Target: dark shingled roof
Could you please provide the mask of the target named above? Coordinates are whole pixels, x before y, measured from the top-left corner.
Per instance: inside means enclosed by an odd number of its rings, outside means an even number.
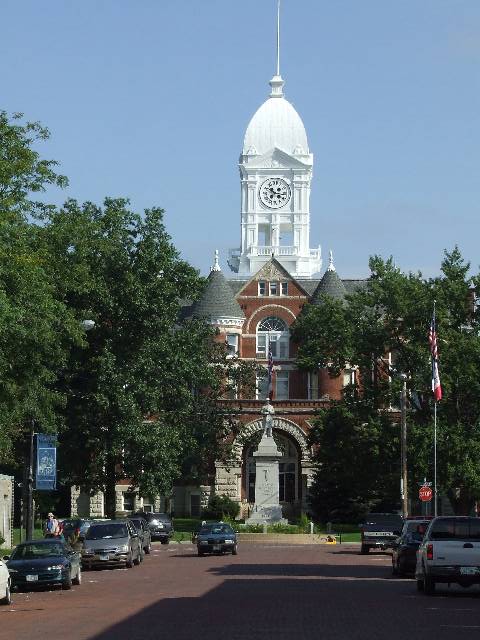
[[[188,313],[188,317],[202,318],[210,320],[218,317],[233,318],[244,318],[245,316],[234,296],[231,287],[220,270],[212,270],[207,279],[206,287],[201,297],[193,304]]]
[[[334,269],[327,269],[314,292],[311,301],[312,304],[320,304],[320,296],[324,294],[328,295],[335,299],[343,301],[347,293],[346,287]]]

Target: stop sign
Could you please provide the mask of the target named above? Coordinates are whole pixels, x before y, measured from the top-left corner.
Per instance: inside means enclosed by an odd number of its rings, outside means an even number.
[[[420,488],[419,493],[419,497],[421,501],[426,502],[431,501],[433,493],[431,487],[425,485]]]

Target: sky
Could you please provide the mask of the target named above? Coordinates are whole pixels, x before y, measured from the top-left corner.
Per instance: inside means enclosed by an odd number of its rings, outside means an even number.
[[[65,191],[48,191],[48,201],[60,204],[68,197],[101,203],[105,197],[128,197],[136,211],[157,205],[165,209],[166,227],[182,256],[206,274],[218,247],[225,274],[227,250],[240,245],[240,188],[238,160],[247,123],[269,93],[268,83],[275,70],[276,0],[0,0],[0,110],[23,112],[28,120],[39,120],[51,130],[51,139],[39,149],[44,157],[57,159],[71,183]],[[479,165],[480,161],[480,0],[282,0],[281,65],[285,94],[303,118],[314,160],[311,206],[311,247],[322,245],[325,267],[329,248],[334,252],[336,268],[342,277],[365,277],[370,255],[393,256],[399,268],[437,275],[444,250],[457,244],[474,270],[478,270],[480,235]]]

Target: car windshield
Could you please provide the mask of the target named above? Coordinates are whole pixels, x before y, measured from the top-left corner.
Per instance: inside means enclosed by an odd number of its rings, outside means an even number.
[[[141,530],[142,528],[142,520],[140,519],[130,519],[130,523],[131,521],[137,530]]]
[[[234,532],[230,526],[222,524],[215,524],[211,525],[204,525],[200,530],[199,534],[233,534]]]
[[[403,521],[402,516],[395,514],[383,514],[371,513],[366,516],[365,520],[365,524],[375,524],[394,526],[398,528],[401,528]]]
[[[104,524],[100,525],[91,525],[86,536],[86,539],[91,540],[105,539],[118,538],[124,538],[128,537],[128,533],[126,525],[122,524]]]
[[[65,546],[57,542],[52,543],[44,543],[19,545],[14,551],[10,558],[16,560],[21,559],[32,559],[61,556],[65,554],[66,551]]]
[[[443,518],[436,521],[432,524],[432,528],[430,532],[430,538],[433,540],[471,540],[480,541],[480,519],[467,519]]]

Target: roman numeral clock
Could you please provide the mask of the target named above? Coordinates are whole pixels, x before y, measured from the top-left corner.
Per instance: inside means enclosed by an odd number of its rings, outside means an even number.
[[[269,178],[262,183],[259,190],[260,201],[266,206],[273,209],[277,209],[283,207],[290,201],[291,195],[291,190],[289,185],[283,178]]]

